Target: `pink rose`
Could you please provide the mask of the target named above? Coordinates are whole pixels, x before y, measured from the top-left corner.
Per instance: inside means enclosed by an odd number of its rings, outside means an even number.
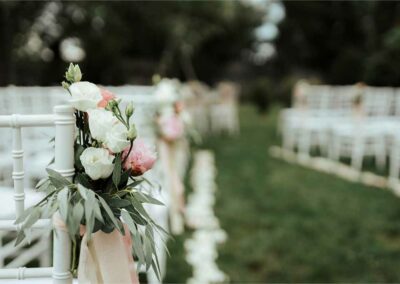
[[[164,139],[170,142],[174,141],[182,137],[184,133],[184,125],[181,119],[176,115],[170,115],[172,116],[162,117],[160,118],[159,122],[161,134]]]
[[[125,161],[123,166],[125,170],[131,169],[134,176],[138,176],[141,175],[147,171],[152,168],[156,160],[156,153],[152,150],[140,139],[136,139],[133,144],[131,151]],[[122,157],[124,160],[129,150],[129,146],[124,151]]]
[[[116,98],[116,96],[111,92],[107,90],[102,88],[101,91],[102,100],[99,102],[97,106],[101,108],[105,108],[110,100],[112,100]]]

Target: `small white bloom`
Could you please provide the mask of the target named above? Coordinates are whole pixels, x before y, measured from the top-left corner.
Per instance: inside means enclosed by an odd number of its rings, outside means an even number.
[[[112,151],[114,153],[118,153],[122,151],[127,147],[129,146],[130,142],[128,139],[128,129],[119,121],[112,126],[112,128],[107,131],[104,143],[106,147]]]
[[[92,137],[98,141],[101,142],[105,142],[106,140],[106,135],[108,131],[110,131],[113,126],[119,122],[117,118],[113,115],[113,113],[104,109],[91,109],[93,110],[88,110],[89,124],[89,129]]]
[[[84,150],[80,157],[80,159],[87,175],[93,180],[97,180],[101,178],[106,178],[110,176],[113,172],[114,166],[113,162],[114,158],[106,149],[100,148],[89,147]]]
[[[179,81],[170,79],[162,79],[157,85],[154,92],[154,95],[160,104],[167,104],[172,102],[176,100],[178,95]]]
[[[71,98],[70,102],[72,106],[78,110],[82,111],[86,111],[90,109],[96,108],[98,103],[102,100],[101,92],[99,88],[95,84],[85,81],[81,82],[73,83],[69,88],[71,94]]]

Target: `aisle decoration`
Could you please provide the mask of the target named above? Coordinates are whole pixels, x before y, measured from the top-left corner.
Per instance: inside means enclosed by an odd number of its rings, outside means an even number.
[[[171,233],[176,234],[181,234],[184,229],[184,224],[183,213],[185,209],[184,190],[184,186],[180,176],[179,167],[179,161],[177,161],[181,151],[188,151],[187,141],[186,137],[189,129],[192,129],[191,125],[190,116],[184,111],[183,102],[179,99],[180,85],[179,81],[170,79],[163,79],[155,86],[155,95],[160,104],[156,121],[156,126],[159,136],[159,149],[160,155],[164,168],[168,170],[167,183],[171,201],[170,212]]]
[[[150,217],[142,204],[146,203],[163,205],[149,194],[141,192],[139,187],[142,182],[147,182],[143,176],[145,172],[151,169],[156,160],[157,156],[154,150],[137,137],[135,126],[130,119],[134,111],[133,103],[128,104],[124,111],[120,109],[120,99],[110,92],[86,81],[81,81],[82,75],[78,65],[70,64],[65,76],[65,80],[62,85],[70,95],[70,102],[75,109],[76,123],[75,154],[75,173],[71,181],[49,167],[47,170],[48,176],[39,182],[36,187],[38,191],[46,193],[45,197],[38,203],[24,212],[16,221],[21,227],[16,240],[17,244],[28,237],[31,226],[40,218],[53,218],[55,226],[65,227],[75,245],[82,235],[78,274],[79,282],[138,282],[134,272],[132,252],[138,262],[138,269],[144,265],[148,270],[151,266],[159,276],[159,267],[154,240],[154,233],[166,233]],[[73,262],[72,269],[76,268]]]
[[[186,212],[186,217],[188,225],[195,230],[191,238],[185,241],[186,261],[193,266],[193,276],[186,283],[225,283],[229,280],[227,275],[218,268],[216,261],[218,257],[217,246],[225,242],[227,237],[225,231],[220,228],[219,222],[214,212],[213,208],[215,201],[215,193],[217,188],[215,183],[216,171],[213,152],[203,150],[196,153],[194,159],[194,164],[191,176],[191,183],[193,190],[188,199],[188,204]]]

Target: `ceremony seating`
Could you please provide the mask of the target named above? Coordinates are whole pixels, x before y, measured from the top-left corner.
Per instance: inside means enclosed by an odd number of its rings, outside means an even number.
[[[280,122],[283,139],[283,148],[292,151],[298,150],[300,160],[307,160],[311,155],[313,149],[318,149],[320,154],[330,159],[339,161],[340,157],[349,157],[352,167],[361,171],[364,158],[368,156],[374,156],[377,168],[381,170],[385,168],[387,156],[390,160],[391,174],[393,178],[398,176],[399,169],[396,161],[398,152],[395,148],[400,147],[396,133],[400,130],[400,89],[388,87],[372,87],[361,84],[346,86],[312,85],[300,80],[293,91],[293,108],[282,110],[280,117]]]

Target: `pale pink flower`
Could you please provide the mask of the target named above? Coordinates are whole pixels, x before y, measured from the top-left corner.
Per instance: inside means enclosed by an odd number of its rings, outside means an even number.
[[[110,100],[112,100],[116,98],[116,96],[111,92],[105,89],[101,88],[101,93],[102,99],[98,104],[97,106],[101,108],[105,108]]]
[[[183,137],[184,131],[184,125],[182,121],[179,116],[175,115],[170,115],[172,116],[165,116],[160,118],[159,120],[160,130],[162,137],[166,140],[170,142],[177,140]]]
[[[131,151],[125,161],[123,166],[125,170],[130,169],[132,170],[132,175],[137,176],[141,175],[147,171],[152,168],[156,160],[157,156],[154,150],[150,149],[144,142],[144,141],[140,139],[136,139],[133,144]],[[124,160],[129,150],[129,146],[124,151],[122,157]]]

